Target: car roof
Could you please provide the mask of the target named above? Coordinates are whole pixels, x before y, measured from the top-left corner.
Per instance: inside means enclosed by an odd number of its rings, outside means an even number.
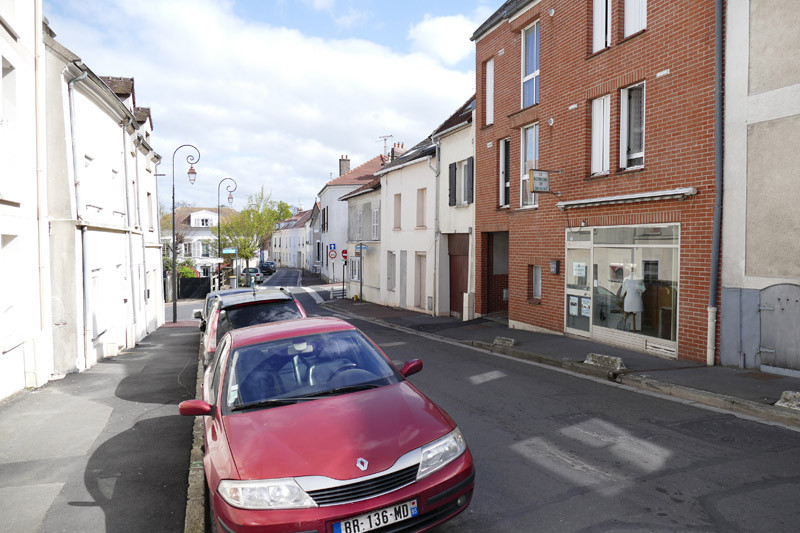
[[[246,303],[250,303],[285,300],[289,301],[294,299],[289,291],[283,288],[275,289],[272,288],[268,289],[263,289],[253,292],[252,289],[246,292],[222,295],[219,297],[220,301],[220,307],[225,308]]]
[[[303,318],[262,324],[231,330],[232,344],[234,348],[268,341],[322,333],[328,333],[338,331],[356,330],[355,326],[343,320],[333,317],[316,317],[312,318]]]

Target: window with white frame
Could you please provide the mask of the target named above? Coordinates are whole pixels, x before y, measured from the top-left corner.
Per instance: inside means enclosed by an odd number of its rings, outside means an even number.
[[[539,124],[537,123],[522,129],[522,136],[523,146],[522,152],[523,156],[520,189],[521,187],[521,207],[531,207],[537,205],[537,195],[533,193],[531,184],[529,182],[529,170],[538,169],[538,148]]]
[[[522,55],[523,62],[522,69],[522,106],[523,108],[538,104],[539,100],[539,74],[540,70],[539,59],[540,26],[538,21],[523,31],[523,35],[522,44],[523,48]]]
[[[394,291],[396,284],[396,254],[391,251],[387,251],[387,290]]]
[[[528,299],[542,299],[542,281],[541,277],[542,269],[540,265],[528,265]]]
[[[507,138],[500,141],[499,146],[499,189],[498,194],[500,207],[508,207],[510,203],[510,139]]]
[[[210,257],[211,255],[211,243],[208,241],[203,241],[201,246],[202,248],[202,257]]]
[[[469,158],[449,165],[449,206],[465,206],[473,202],[474,162],[474,157]]]
[[[380,240],[379,215],[379,209],[372,209],[371,232],[371,236],[372,240]]]
[[[493,124],[494,120],[494,59],[492,58],[485,63],[485,124],[488,125]]]
[[[401,229],[401,195],[402,194],[398,193],[394,195],[394,212],[393,214],[394,222],[393,229]]]
[[[347,259],[350,266],[350,279],[353,281],[359,281],[361,278],[361,257],[352,257]]]
[[[602,50],[610,46],[611,42],[611,0],[593,0],[593,44],[592,51],[595,52]]]
[[[204,227],[210,227],[210,219],[208,218],[202,218],[200,219],[199,220],[199,226]]]
[[[642,83],[637,85],[626,88],[621,91],[620,114],[620,166],[625,169],[644,166],[644,131],[645,85]]]
[[[183,243],[183,256],[186,257],[190,257],[193,255],[192,252],[192,243]]]
[[[610,164],[610,95],[606,95],[592,101],[591,142],[591,174],[596,175],[604,174],[609,172]]]
[[[362,241],[362,211],[358,209],[355,213],[354,222],[355,229],[354,233],[354,237],[356,241]]]
[[[647,0],[625,0],[624,9],[624,36],[627,37],[645,29],[647,24]]]
[[[154,231],[154,224],[153,200],[152,193],[147,192],[147,197],[148,227],[149,231]]]

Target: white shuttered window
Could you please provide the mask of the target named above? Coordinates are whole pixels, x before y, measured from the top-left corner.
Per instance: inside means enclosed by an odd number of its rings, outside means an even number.
[[[625,0],[624,11],[624,36],[626,37],[645,29],[647,24],[647,0]]]
[[[611,0],[593,0],[593,47],[592,51],[595,52],[602,50],[610,45],[611,29]]]
[[[610,152],[609,148],[610,130],[610,95],[606,95],[592,101],[592,121],[591,144],[591,174],[601,174],[609,172],[610,164]]]

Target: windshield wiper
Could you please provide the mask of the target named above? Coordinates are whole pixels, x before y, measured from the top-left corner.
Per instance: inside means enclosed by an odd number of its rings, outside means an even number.
[[[310,394],[305,397],[309,398],[327,396],[331,396],[377,388],[380,385],[370,384],[362,384],[358,385],[345,386]]]
[[[258,401],[240,405],[236,405],[231,408],[231,411],[237,411],[261,407],[275,407],[285,405],[294,404],[300,402],[315,399],[310,396],[305,396],[303,397],[298,397],[276,398],[260,400]]]

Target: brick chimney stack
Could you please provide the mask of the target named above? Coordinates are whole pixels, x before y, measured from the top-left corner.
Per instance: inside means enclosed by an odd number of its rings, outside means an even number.
[[[392,146],[390,157],[390,161],[394,161],[400,157],[408,151],[404,147],[404,143],[394,143],[393,148]]]
[[[342,176],[350,171],[350,160],[347,154],[341,156],[339,160],[339,176]]]

